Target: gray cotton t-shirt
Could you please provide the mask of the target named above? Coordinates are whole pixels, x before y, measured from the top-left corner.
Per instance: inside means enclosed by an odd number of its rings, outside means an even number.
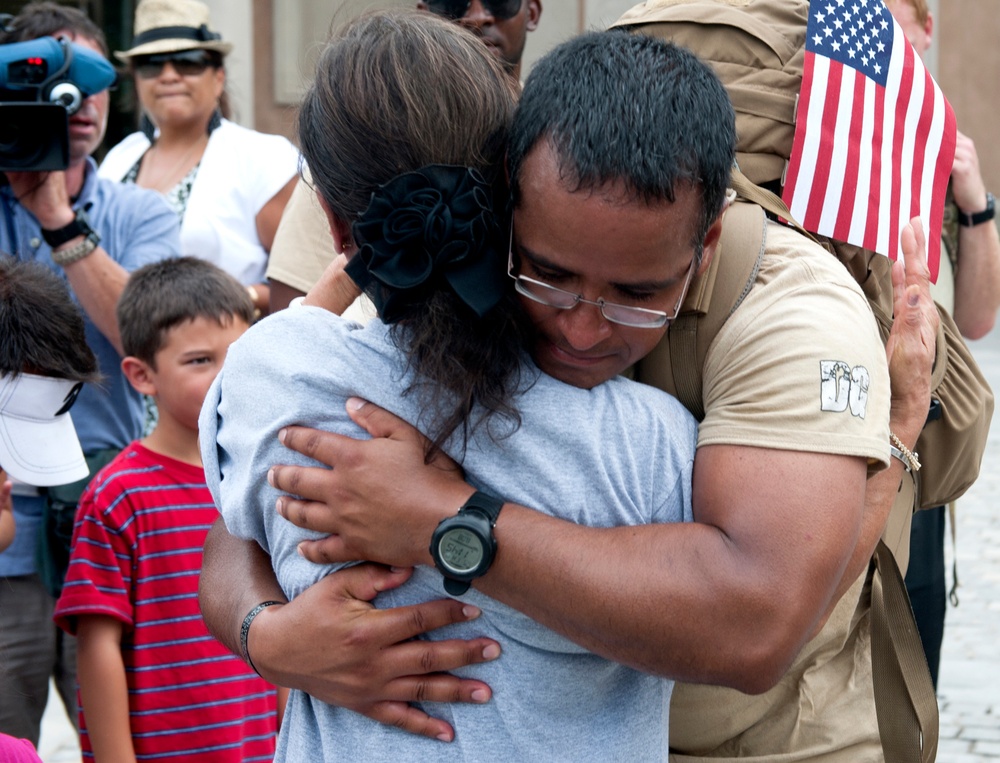
[[[292,691],[282,726],[276,761],[337,761],[666,760],[670,681],[637,672],[590,653],[560,635],[472,588],[461,598],[481,608],[481,618],[428,633],[432,639],[490,636],[503,646],[500,659],[455,672],[489,683],[494,697],[487,704],[426,704],[425,711],[452,724],[457,734],[451,745],[418,737]],[[364,328],[319,309],[304,307],[280,312],[257,324],[230,348],[224,368],[208,394],[199,423],[207,481],[231,533],[256,540],[270,553],[283,591],[292,598],[336,567],[309,564],[295,551],[298,541],[315,536],[283,520],[273,508],[278,493],[265,482],[269,466],[280,463],[316,464],[278,444],[277,433],[284,425],[301,424],[358,437],[368,436],[346,416],[345,399],[359,395],[419,426],[419,396],[402,394],[412,379],[387,327],[376,321]],[[691,474],[696,438],[696,422],[672,396],[619,377],[589,390],[571,387],[540,373],[529,362],[524,374],[532,383],[515,399],[523,422],[509,437],[493,440],[480,427],[459,457],[469,482],[481,490],[576,523],[605,526],[691,521]],[[439,572],[421,566],[406,585],[378,596],[376,606],[392,607],[445,597]]]

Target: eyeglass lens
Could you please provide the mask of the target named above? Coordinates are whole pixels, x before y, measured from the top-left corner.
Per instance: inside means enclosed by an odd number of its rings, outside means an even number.
[[[455,20],[462,18],[468,13],[472,0],[428,0],[427,4],[430,11],[436,14]],[[513,17],[520,11],[523,0],[480,0],[485,9],[496,19],[505,20]]]
[[[142,79],[152,79],[160,76],[165,65],[169,62],[180,76],[196,76],[202,74],[211,64],[211,59],[205,51],[196,50],[160,54],[137,58],[135,64],[135,70]]]
[[[674,318],[663,312],[602,301],[586,300],[576,294],[521,276],[514,276],[516,290],[523,295],[548,306],[565,310],[574,308],[578,304],[583,303],[597,306],[605,318],[611,322],[632,327],[659,328]]]

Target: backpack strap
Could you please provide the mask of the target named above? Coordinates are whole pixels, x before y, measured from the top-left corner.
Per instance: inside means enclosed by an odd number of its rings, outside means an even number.
[[[730,172],[730,185],[736,192],[738,196],[756,204],[787,223],[806,238],[817,243],[821,243],[813,234],[807,231],[795,220],[784,201],[773,192],[750,181],[735,165]]]
[[[736,202],[727,209],[720,242],[708,269],[693,282],[680,314],[671,324],[665,337],[637,366],[638,378],[673,394],[700,422],[704,417],[702,369],[709,347],[722,326],[747,295],[755,282],[766,245],[766,217],[763,210],[755,204]]]
[[[872,606],[871,619],[872,663],[876,712],[886,763],[932,763],[937,757],[939,722],[937,702],[919,635],[899,569],[890,549],[880,540],[872,558],[873,571],[871,591]]]
[[[948,516],[952,545],[953,575],[953,579],[952,586],[948,593],[948,599],[953,607],[959,607],[959,599],[957,590],[960,586],[957,570],[957,542],[956,519],[956,502],[952,501],[947,505],[948,511]]]

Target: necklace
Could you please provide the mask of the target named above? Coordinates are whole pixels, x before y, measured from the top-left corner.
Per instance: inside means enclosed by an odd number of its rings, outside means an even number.
[[[137,175],[136,182],[142,187],[165,193],[172,189],[190,170],[193,165],[191,161],[197,152],[199,161],[207,145],[207,138],[196,141],[180,159],[176,161],[165,160],[165,165],[162,169],[155,166],[159,161],[163,151],[156,143],[148,149],[140,166],[141,183]],[[159,172],[153,171],[159,168]]]

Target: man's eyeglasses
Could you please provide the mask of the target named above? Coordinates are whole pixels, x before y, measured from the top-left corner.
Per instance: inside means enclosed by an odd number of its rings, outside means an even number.
[[[508,274],[515,282],[515,290],[526,297],[544,305],[563,310],[569,310],[581,303],[592,305],[598,308],[605,319],[610,322],[629,327],[657,329],[669,325],[678,315],[689,288],[691,280],[696,269],[697,258],[693,257],[687,272],[682,289],[672,313],[608,302],[601,297],[597,301],[585,299],[582,295],[564,290],[525,276],[513,274],[513,249],[511,245],[508,264]]]
[[[464,17],[471,6],[471,0],[427,0],[427,7],[434,14],[454,20]],[[519,12],[524,0],[480,0],[485,10],[496,19],[503,20],[510,19]]]
[[[189,50],[142,56],[137,56],[133,61],[133,69],[141,79],[153,79],[159,77],[167,63],[171,64],[179,76],[199,76],[209,67],[217,67],[220,62],[208,52],[203,50]]]

